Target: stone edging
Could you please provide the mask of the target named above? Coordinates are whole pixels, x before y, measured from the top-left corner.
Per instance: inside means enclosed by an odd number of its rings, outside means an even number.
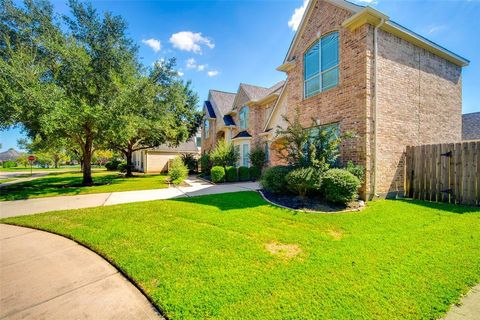
[[[272,205],[285,209],[298,212],[309,213],[330,214],[344,213],[357,212],[361,211],[366,207],[365,205],[357,209],[348,209],[339,211],[331,212],[318,211],[305,209],[295,209],[284,206],[276,203],[270,200],[265,196],[261,190],[257,190],[257,191],[265,201],[266,201]]]

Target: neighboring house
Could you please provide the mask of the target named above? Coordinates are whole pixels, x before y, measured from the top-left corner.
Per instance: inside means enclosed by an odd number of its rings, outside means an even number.
[[[366,170],[365,182],[361,190],[362,197],[368,199],[378,196],[394,195],[402,191],[404,176],[403,156],[407,145],[413,145],[461,141],[461,77],[462,67],[468,65],[469,61],[390,20],[388,16],[372,8],[360,6],[341,0],[311,0],[308,5],[283,63],[277,70],[285,72],[287,76],[285,83],[276,88],[275,97],[269,98],[268,88],[260,93],[261,98],[253,98],[260,105],[265,98],[272,105],[264,109],[264,113],[247,112],[249,130],[243,130],[238,118],[244,106],[250,107],[252,99],[243,97],[248,90],[246,85],[241,84],[230,112],[236,123],[230,130],[238,135],[238,139],[257,141],[270,145],[270,164],[281,164],[275,151],[279,137],[275,134],[277,126],[284,126],[283,115],[291,119],[299,112],[302,124],[307,127],[312,126],[312,118],[316,124],[314,128],[327,126],[341,133],[354,132],[357,138],[344,141],[340,148],[341,162],[353,161],[364,166]],[[256,130],[261,122],[264,130]]]
[[[184,154],[192,154],[199,157],[201,148],[201,138],[199,134],[191,139],[185,142],[180,144],[176,147],[169,147],[168,145],[164,145],[154,148],[147,149],[134,152],[132,156],[133,165],[135,170],[146,173],[153,173],[168,172],[169,161]]]
[[[476,113],[463,114],[462,117],[462,140],[480,140],[480,112],[474,112]]]

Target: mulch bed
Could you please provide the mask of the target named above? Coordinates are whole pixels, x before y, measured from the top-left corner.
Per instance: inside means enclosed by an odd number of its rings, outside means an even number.
[[[339,212],[349,210],[360,210],[363,206],[363,202],[357,201],[353,201],[345,205],[332,204],[323,199],[319,197],[309,197],[302,199],[300,197],[290,194],[275,194],[263,189],[261,191],[265,198],[273,203],[296,210],[314,211],[325,212]]]

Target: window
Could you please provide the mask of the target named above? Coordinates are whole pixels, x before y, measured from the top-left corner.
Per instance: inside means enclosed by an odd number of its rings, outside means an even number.
[[[236,152],[239,156],[237,164],[237,166],[240,166],[242,162],[241,161],[242,154],[241,156],[240,151],[240,145],[235,145],[234,147]]]
[[[201,147],[201,137],[198,136],[196,137],[195,138],[196,147],[199,148]]]
[[[209,125],[209,121],[210,120],[206,119],[204,121],[204,135],[205,139],[208,139],[209,137],[209,133],[210,129]]]
[[[267,142],[265,142],[264,150],[265,154],[265,163],[269,163],[270,159],[270,154],[269,143]]]
[[[246,143],[242,145],[242,166],[248,167],[249,165],[249,145],[250,144]]]
[[[240,111],[239,115],[240,123],[240,129],[246,129],[248,126],[249,108],[246,106],[244,106]]]
[[[338,36],[338,32],[333,32],[323,37],[311,46],[304,55],[304,96],[307,98],[338,85],[339,73],[339,57]]]

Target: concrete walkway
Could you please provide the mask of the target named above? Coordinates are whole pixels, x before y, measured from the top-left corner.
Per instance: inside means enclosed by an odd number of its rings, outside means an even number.
[[[70,196],[50,197],[24,200],[4,201],[0,201],[0,218],[32,214],[57,210],[63,210],[112,205],[135,202],[176,198],[197,196],[201,195],[225,193],[232,192],[257,190],[260,185],[256,182],[247,182],[215,185],[193,177],[191,177],[185,181],[191,186],[185,187],[169,188],[149,190],[130,191]]]
[[[141,292],[121,275],[117,270],[98,255],[68,239],[42,231],[0,224],[0,319],[163,319]]]
[[[480,320],[480,284],[476,285],[478,286],[473,287],[470,291],[466,296],[462,298],[459,305],[454,305],[447,314],[444,320]]]

